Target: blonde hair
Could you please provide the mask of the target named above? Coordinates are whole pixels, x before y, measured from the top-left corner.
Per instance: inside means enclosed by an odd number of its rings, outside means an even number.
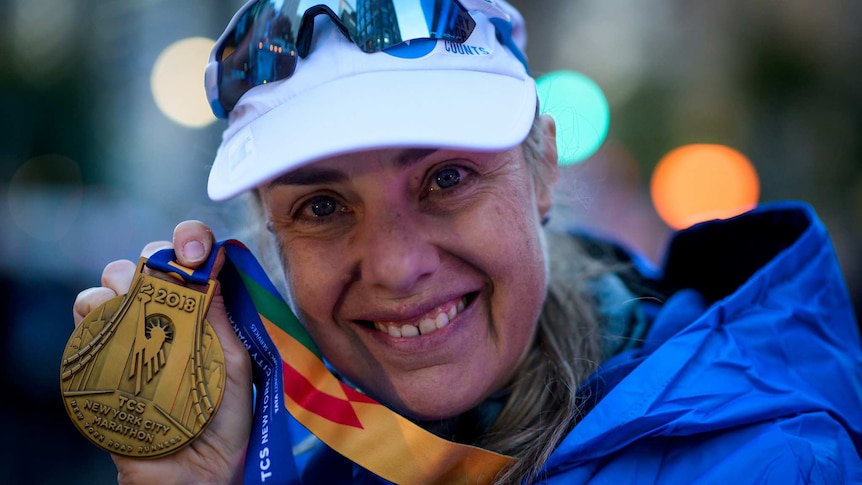
[[[603,265],[587,256],[571,236],[546,231],[547,251],[546,257],[551,261],[547,295],[539,319],[533,346],[517,371],[508,389],[510,396],[498,418],[479,443],[481,447],[519,458],[518,462],[502,472],[497,478],[496,483],[519,483],[540,480],[538,473],[558,444],[583,416],[582,403],[587,396],[579,396],[577,391],[586,378],[596,370],[601,359],[601,336],[593,298],[586,289],[586,282],[606,271]],[[523,145],[526,161],[533,171],[537,183],[548,183],[537,162],[543,155],[543,136],[540,123],[536,122]]]

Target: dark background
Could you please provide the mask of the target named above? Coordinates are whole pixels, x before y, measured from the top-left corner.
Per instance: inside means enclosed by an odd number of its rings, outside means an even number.
[[[189,217],[208,221],[220,239],[233,236],[232,224],[241,210],[237,203],[213,204],[205,196],[205,178],[224,126],[219,122],[198,129],[178,125],[161,113],[150,92],[150,78],[157,55],[174,42],[194,35],[215,40],[241,1],[219,0],[1,0],[0,5],[0,209],[0,300],[5,318],[0,330],[0,376],[3,391],[0,412],[4,451],[0,456],[0,474],[11,483],[109,483],[116,480],[109,458],[87,443],[69,423],[61,406],[58,377],[60,354],[72,329],[71,306],[78,291],[98,284],[101,267],[116,258],[135,259],[146,241],[169,238],[174,224]],[[528,52],[534,76],[558,69],[577,70],[601,85],[612,109],[609,137],[601,149],[584,163],[566,170],[558,217],[606,230],[659,262],[669,231],[653,211],[647,190],[651,173],[662,154],[687,143],[721,143],[747,154],[761,177],[761,201],[800,199],[813,205],[831,232],[858,312],[862,301],[862,166],[859,161],[862,150],[862,66],[860,62],[862,3],[852,0],[801,1],[731,0],[720,2],[701,0],[513,0],[528,20]]]

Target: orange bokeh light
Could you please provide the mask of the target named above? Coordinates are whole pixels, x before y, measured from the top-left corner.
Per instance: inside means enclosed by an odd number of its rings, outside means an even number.
[[[662,158],[654,171],[651,182],[651,197],[657,213],[673,229],[682,229],[706,220],[730,218],[752,208],[758,203],[760,188],[759,179],[756,171],[747,157],[738,151],[726,146],[710,144],[691,144],[674,149]]]

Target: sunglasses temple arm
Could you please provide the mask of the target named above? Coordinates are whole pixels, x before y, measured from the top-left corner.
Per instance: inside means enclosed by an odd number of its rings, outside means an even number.
[[[530,73],[526,57],[513,38],[513,20],[511,16],[497,4],[493,2],[481,1],[476,1],[469,4],[469,10],[483,13],[491,22],[495,27],[497,33],[497,37],[501,44],[507,47],[524,66],[528,75]]]
[[[512,34],[512,26],[511,22],[505,19],[497,17],[489,19],[495,27],[497,33],[497,37],[501,44],[508,48],[512,53],[523,65],[529,76],[530,72],[525,54],[521,50],[514,41]]]

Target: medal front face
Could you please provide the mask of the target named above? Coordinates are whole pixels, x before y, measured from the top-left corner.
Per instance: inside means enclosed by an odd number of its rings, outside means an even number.
[[[142,259],[128,294],[114,298],[90,313],[72,333],[63,355],[60,384],[66,410],[73,423],[92,443],[109,452],[132,457],[153,458],[175,452],[191,442],[205,429],[217,410],[223,396],[225,381],[225,363],[223,350],[212,326],[204,319],[215,284],[211,281],[207,292],[198,291],[142,273]]]

